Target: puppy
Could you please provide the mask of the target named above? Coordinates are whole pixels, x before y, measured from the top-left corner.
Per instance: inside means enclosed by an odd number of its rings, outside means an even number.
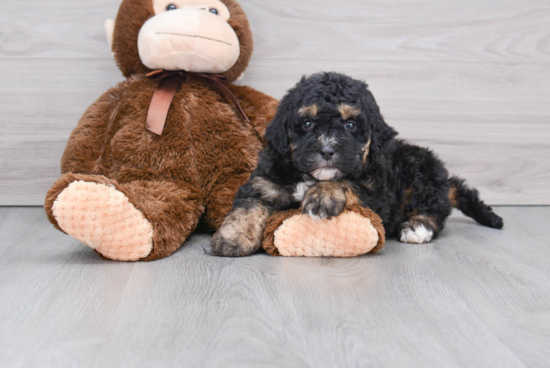
[[[480,200],[477,191],[468,188],[461,179],[449,176],[442,162],[431,151],[395,138],[398,133],[385,123],[375,99],[365,83],[337,73],[322,73],[303,78],[282,100],[275,117],[266,130],[267,148],[262,152],[258,166],[247,183],[238,191],[232,211],[213,238],[212,249],[214,254],[224,256],[245,256],[256,252],[261,246],[263,233],[269,216],[275,211],[302,207],[303,211],[311,216],[326,219],[339,215],[347,204],[354,203],[370,208],[381,217],[388,236],[396,236],[403,243],[425,243],[436,237],[444,227],[453,207],[457,208],[483,225],[499,229],[503,227],[503,220]]]

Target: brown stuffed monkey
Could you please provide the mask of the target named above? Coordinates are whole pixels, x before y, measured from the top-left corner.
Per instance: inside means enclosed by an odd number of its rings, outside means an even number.
[[[276,113],[277,101],[249,87],[231,85],[245,71],[252,53],[252,36],[246,15],[235,0],[123,0],[113,29],[112,50],[119,68],[127,79],[105,93],[86,111],[70,138],[62,159],[62,176],[47,193],[45,209],[53,225],[93,249],[104,258],[123,261],[149,261],[168,256],[178,249],[201,222],[211,229],[218,229],[230,209],[237,189],[248,180],[257,163],[258,152],[263,146],[263,136],[266,126]]]

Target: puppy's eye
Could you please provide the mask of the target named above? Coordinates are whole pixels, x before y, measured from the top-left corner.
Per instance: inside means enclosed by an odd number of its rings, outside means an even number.
[[[315,124],[313,122],[309,121],[302,123],[302,126],[305,131],[309,131],[313,129]]]
[[[211,13],[217,15],[219,14],[218,10],[214,8],[210,8],[209,11]]]
[[[349,121],[345,123],[345,129],[351,132],[355,131],[356,129],[356,123],[352,121]]]
[[[166,8],[167,11],[176,10],[177,8],[178,7],[174,4],[169,4]]]

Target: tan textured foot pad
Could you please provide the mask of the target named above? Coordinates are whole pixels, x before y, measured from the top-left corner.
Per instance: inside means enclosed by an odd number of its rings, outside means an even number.
[[[274,245],[280,255],[290,257],[296,256],[319,257],[353,257],[368,253],[378,245],[380,237],[378,232],[369,219],[356,212],[347,212],[329,220],[314,219],[304,214],[298,214],[285,220],[279,228],[274,232]]]
[[[106,258],[122,261],[136,261],[148,256],[152,252],[153,242],[153,230],[151,225],[139,210],[134,207],[124,193],[117,190],[114,186],[91,182],[75,181],[62,191],[54,203],[52,209],[53,214],[61,229],[74,238],[97,251]]]

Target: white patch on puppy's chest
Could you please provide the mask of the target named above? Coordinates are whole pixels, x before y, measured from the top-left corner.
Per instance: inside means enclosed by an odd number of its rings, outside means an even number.
[[[303,200],[306,193],[309,189],[315,183],[311,181],[307,182],[302,182],[297,184],[293,196],[296,201],[300,202]]]
[[[401,230],[400,241],[404,243],[420,244],[429,242],[433,237],[433,231],[428,229],[424,225],[420,225],[413,228],[408,228]]]
[[[337,179],[341,176],[341,172],[339,170],[331,168],[321,168],[323,169],[318,169],[311,173],[312,176],[316,179],[320,181],[328,181]]]

